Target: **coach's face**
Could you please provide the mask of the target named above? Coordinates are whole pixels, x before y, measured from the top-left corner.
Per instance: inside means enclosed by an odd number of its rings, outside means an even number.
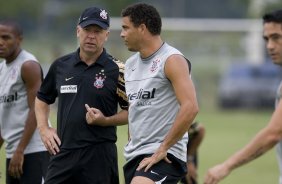
[[[107,40],[108,39],[109,31],[104,29],[103,29],[97,25],[90,25],[85,27],[77,26],[77,36],[79,39],[80,48],[81,52],[88,53],[98,53],[102,52],[104,44]]]
[[[271,22],[267,23],[264,23],[263,32],[263,36],[266,42],[266,47],[269,55],[274,63],[282,66],[282,24]]]

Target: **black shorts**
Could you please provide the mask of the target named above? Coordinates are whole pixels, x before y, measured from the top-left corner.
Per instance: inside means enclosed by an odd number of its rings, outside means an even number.
[[[159,181],[163,184],[175,184],[183,178],[187,172],[186,163],[170,154],[167,155],[168,159],[173,163],[167,163],[166,161],[162,160],[154,165],[146,172],[143,169],[139,171],[136,170],[140,162],[146,157],[152,156],[150,155],[142,155],[137,157],[125,164],[123,168],[124,172],[125,182],[126,184],[130,184],[131,180],[136,176],[142,176],[150,179],[155,182]]]
[[[119,184],[118,172],[117,155],[117,149],[115,143],[99,143],[101,144],[93,145],[79,149],[65,150],[61,150],[57,155],[51,156],[50,162],[48,168],[45,184],[109,184]]]
[[[23,170],[23,175],[18,179],[13,177],[9,175],[8,171],[8,167],[11,160],[12,159],[6,159],[6,183],[9,184],[22,184],[20,183],[29,184],[42,184],[42,181],[43,183],[45,177],[50,155],[47,151],[42,151],[44,152],[39,152],[27,154],[24,155]]]

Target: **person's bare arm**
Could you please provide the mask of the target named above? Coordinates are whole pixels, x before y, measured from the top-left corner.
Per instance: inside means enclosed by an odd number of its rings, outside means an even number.
[[[1,135],[1,131],[0,134],[0,150],[2,146],[4,142],[4,141]],[[0,178],[1,180],[1,175],[2,173],[0,171]]]
[[[192,123],[195,117],[198,112],[198,106],[195,89],[189,73],[188,63],[184,57],[180,55],[172,55],[167,59],[165,66],[165,73],[167,77],[171,82],[180,106],[179,112],[178,113],[171,128],[163,141],[160,146],[154,154],[150,157],[146,158],[142,161],[137,169],[138,170],[145,168],[145,172],[153,165],[163,159],[164,159],[168,162],[171,162],[167,158],[167,150],[179,140],[180,140],[187,131]]]
[[[37,98],[36,97],[35,104],[35,110],[37,122],[37,127],[38,127],[41,138],[41,139],[49,153],[55,155],[60,151],[59,146],[61,145],[61,141],[58,136],[57,133],[56,129],[53,128],[49,126],[48,121],[49,114],[50,110],[50,106],[46,103]]]
[[[25,121],[25,127],[22,136],[18,145],[11,159],[11,161],[9,165],[8,171],[12,177],[13,176],[19,178],[20,176],[23,172],[23,168],[22,168],[24,160],[24,151],[30,140],[36,128],[36,120],[34,110],[34,103],[36,94],[38,89],[39,89],[41,82],[41,69],[38,63],[34,61],[27,61],[22,65],[21,72],[22,76],[21,76],[24,82],[26,88],[28,105],[29,110],[27,118]]]
[[[0,134],[0,150],[2,146],[4,142],[4,141],[1,135],[1,131]]]
[[[255,137],[243,148],[230,157],[224,162],[213,167],[209,169],[205,177],[205,184],[215,184],[227,176],[230,172],[236,168],[245,164],[257,158],[262,155],[276,145],[282,138],[282,99],[278,105],[271,118],[267,126],[257,133]]]
[[[194,156],[196,154],[199,147],[204,137],[205,133],[205,129],[203,125],[201,124],[199,124],[197,128],[197,133],[194,138],[190,140],[189,138],[189,146],[187,150],[187,154],[189,158],[189,156]]]
[[[2,146],[4,142],[4,141],[1,135],[1,131],[0,134],[0,150]],[[0,173],[0,179],[1,177],[1,171]]]
[[[186,181],[190,181],[187,183],[192,183],[192,180],[197,181],[197,168],[195,164],[195,156],[197,156],[197,154],[200,144],[201,144],[205,134],[205,127],[201,124],[200,123],[196,126],[198,126],[195,131],[196,131],[195,136],[194,134],[193,138],[189,139],[189,143],[187,149],[187,162],[186,164],[189,172],[185,175]]]

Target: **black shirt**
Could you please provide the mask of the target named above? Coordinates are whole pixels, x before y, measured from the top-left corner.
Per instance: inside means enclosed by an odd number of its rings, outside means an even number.
[[[57,130],[60,138],[62,142],[61,149],[69,149],[85,147],[86,146],[103,142],[116,142],[116,127],[114,126],[104,127],[92,125],[88,125],[85,118],[86,112],[85,104],[87,104],[91,107],[97,108],[106,116],[110,116],[116,114],[118,109],[118,103],[122,109],[128,110],[128,102],[126,97],[124,83],[124,64],[117,60],[107,53],[105,49],[95,63],[89,66],[79,58],[79,48],[76,52],[69,54],[58,59],[52,64],[45,78],[37,95],[38,98],[48,104],[51,104],[55,102],[56,97],[58,97]]]

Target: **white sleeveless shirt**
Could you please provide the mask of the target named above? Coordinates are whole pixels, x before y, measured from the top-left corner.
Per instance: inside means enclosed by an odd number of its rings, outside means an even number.
[[[27,99],[27,91],[21,76],[21,68],[23,63],[29,60],[37,61],[35,57],[31,54],[24,50],[22,50],[16,59],[12,62],[7,64],[5,60],[0,63],[0,125],[1,135],[5,142],[6,156],[7,158],[11,158],[18,145],[23,133],[25,125],[29,110]],[[24,151],[24,154],[37,152],[47,150],[41,140],[38,130],[36,129],[29,143]]]
[[[184,55],[180,52],[166,43],[164,43],[160,49],[150,57],[142,60],[138,52],[127,60],[125,66],[125,85],[129,103],[129,124],[130,140],[125,147],[125,151],[124,153],[126,160],[130,160],[138,155],[154,153],[163,141],[169,130],[172,126],[180,107],[173,89],[171,83],[165,75],[164,69],[165,63],[168,57],[175,54]],[[170,153],[181,160],[186,161],[186,154],[188,138],[187,133],[179,141],[168,150],[168,153]]]

